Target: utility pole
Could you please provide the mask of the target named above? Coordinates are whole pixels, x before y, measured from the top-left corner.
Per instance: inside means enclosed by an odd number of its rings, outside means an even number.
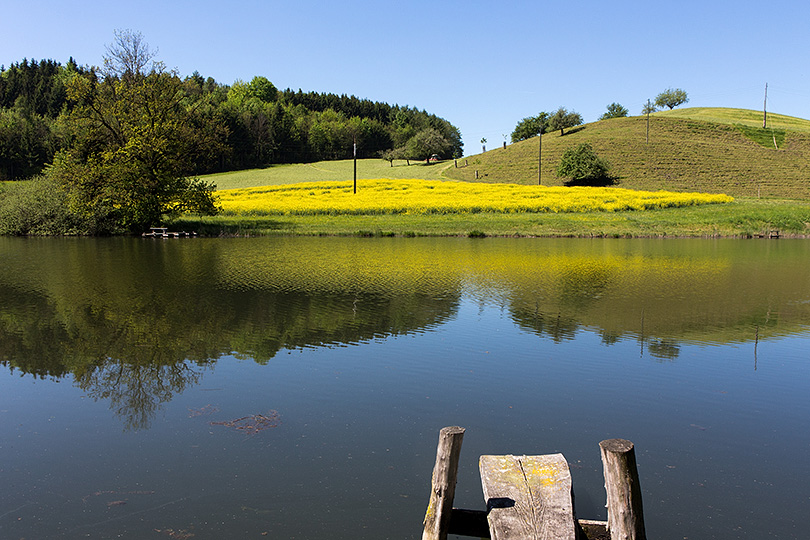
[[[766,81],[765,88],[765,94],[763,112],[763,129],[767,128],[766,122],[767,124],[767,93],[768,85]]]
[[[538,185],[542,185],[542,141],[543,129],[541,126],[540,132],[538,136],[539,143],[538,162]]]
[[[648,98],[646,111],[647,111],[646,132],[646,144],[650,143],[649,142],[649,132],[650,110],[651,108],[650,101]]]
[[[353,187],[353,193],[356,194],[357,190],[357,150],[356,135],[354,135],[353,140],[353,160],[354,164]]]

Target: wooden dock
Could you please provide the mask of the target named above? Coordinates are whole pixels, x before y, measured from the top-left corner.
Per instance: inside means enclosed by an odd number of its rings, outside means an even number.
[[[186,231],[174,232],[170,231],[166,228],[155,227],[150,229],[150,231],[142,233],[142,237],[147,238],[175,238],[196,237],[198,233],[194,232],[184,232]]]
[[[454,426],[441,429],[433,474],[430,499],[424,522],[422,540],[445,540],[448,534],[507,540],[646,540],[640,492],[633,443],[622,439],[610,439],[600,443],[604,471],[608,513],[608,522],[577,519],[573,500],[572,481],[567,461],[562,454],[528,456],[486,455],[480,457],[479,467],[487,511],[465,510],[452,507],[464,428]]]

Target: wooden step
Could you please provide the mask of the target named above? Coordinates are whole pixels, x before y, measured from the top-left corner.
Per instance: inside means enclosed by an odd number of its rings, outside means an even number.
[[[487,505],[490,533],[492,540],[576,540],[578,528],[573,504],[572,481],[567,462],[562,454],[532,456],[486,455],[480,457],[479,465],[484,497]]]

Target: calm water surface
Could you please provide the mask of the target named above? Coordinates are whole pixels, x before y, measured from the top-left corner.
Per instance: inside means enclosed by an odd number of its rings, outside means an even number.
[[[466,426],[456,506],[485,509],[476,463],[480,454],[563,452],[571,465],[579,518],[605,519],[604,492],[598,442],[609,437],[635,441],[650,539],[805,538],[810,505],[810,358],[810,241],[436,239],[335,239],[299,238],[174,240],[0,238],[0,538],[196,538],[404,539],[420,537],[439,428],[448,425]]]

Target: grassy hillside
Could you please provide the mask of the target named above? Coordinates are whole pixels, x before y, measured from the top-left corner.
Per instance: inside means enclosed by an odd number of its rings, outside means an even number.
[[[621,118],[601,121],[574,128],[561,137],[558,132],[544,134],[542,149],[542,183],[549,186],[562,184],[563,179],[556,177],[555,170],[565,149],[588,141],[598,154],[610,162],[619,187],[648,190],[696,191],[727,194],[738,197],[754,197],[810,199],[810,121],[769,113],[769,130],[761,130],[762,113],[737,109],[693,108],[656,113],[650,117],[649,143],[646,142],[647,117]],[[475,171],[479,176],[478,181],[532,184],[538,181],[538,142],[537,137],[461,160],[458,168],[446,168],[445,175],[451,179],[475,181]]]

